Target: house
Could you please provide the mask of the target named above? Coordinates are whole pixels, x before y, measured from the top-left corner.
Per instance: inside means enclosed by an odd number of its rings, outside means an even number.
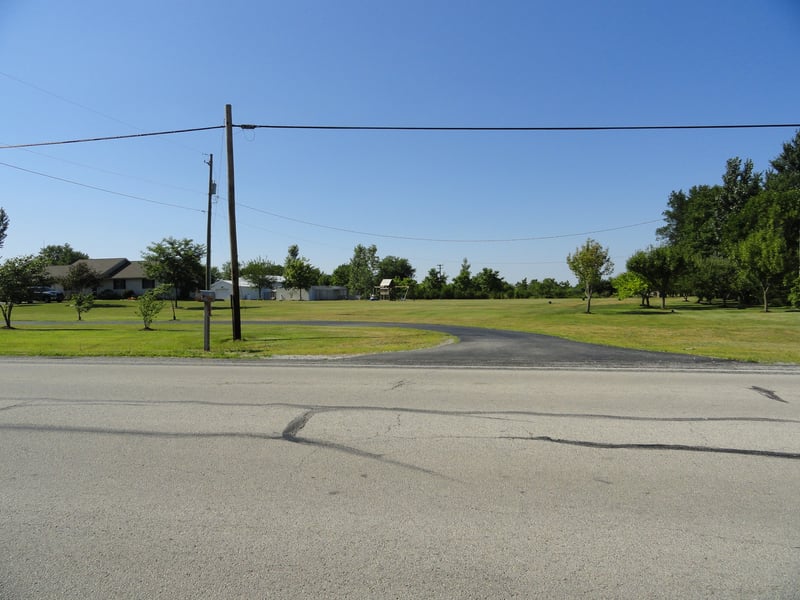
[[[138,296],[156,287],[156,282],[146,277],[142,261],[130,261],[125,258],[104,258],[102,259],[81,259],[68,266],[60,265],[54,265],[47,268],[48,274],[56,281],[54,288],[64,290],[60,282],[68,274],[70,267],[83,262],[91,269],[99,274],[101,282],[92,292],[97,296]]]

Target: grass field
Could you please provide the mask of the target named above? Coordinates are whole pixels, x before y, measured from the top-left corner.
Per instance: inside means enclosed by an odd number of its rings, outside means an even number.
[[[769,363],[800,363],[800,312],[777,309],[765,314],[757,308],[741,309],[702,305],[671,298],[666,311],[640,308],[637,300],[593,299],[592,314],[585,314],[585,304],[578,299],[530,300],[464,300],[385,302],[346,301],[326,302],[242,302],[242,341],[231,341],[230,308],[221,302],[214,305],[210,354],[202,352],[202,305],[195,302],[183,302],[173,322],[170,308],[165,308],[152,331],[143,331],[141,321],[135,313],[135,301],[102,301],[80,321],[69,303],[22,305],[14,307],[12,330],[0,329],[0,355],[117,356],[168,356],[257,357],[279,355],[332,355],[401,350],[432,346],[445,342],[449,337],[437,333],[397,328],[293,326],[276,323],[282,321],[341,321],[452,324],[540,333],[576,340],[615,346]]]

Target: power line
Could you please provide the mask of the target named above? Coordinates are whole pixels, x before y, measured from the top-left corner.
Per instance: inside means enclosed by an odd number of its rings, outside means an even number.
[[[416,241],[450,243],[507,243],[529,241],[537,241],[575,237],[608,232],[636,227],[661,222],[662,218],[624,225],[584,232],[553,235],[498,239],[448,239],[417,237],[375,233],[355,230],[311,222],[282,215],[244,204],[238,203],[240,207],[278,218],[310,226],[353,234],[381,238],[411,241]]]
[[[148,137],[161,136],[186,133],[223,129],[225,125],[212,126],[193,128],[164,131],[122,135],[56,141],[8,145],[1,145],[0,149],[14,149],[35,147],[83,143]]]
[[[617,131],[677,130],[749,129],[780,128],[800,128],[800,123],[763,123],[761,124],[706,124],[684,125],[626,125],[604,126],[532,126],[528,127],[478,126],[378,126],[326,125],[281,125],[271,124],[255,125],[243,124],[234,126],[243,129],[282,129],[331,130],[382,131],[445,131],[478,132],[482,131],[513,132],[517,131],[522,132]]]
[[[291,125],[269,124],[238,124],[232,126],[244,130],[264,129],[285,130],[333,130],[356,131],[428,131],[451,132],[581,132],[604,131],[647,131],[670,130],[709,130],[787,128],[800,128],[800,123],[758,123],[756,124],[704,124],[682,125],[624,125],[602,126],[477,126],[390,126],[334,125]],[[12,149],[106,141],[169,135],[223,129],[225,125],[212,126],[132,134],[9,145],[0,145],[0,149]]]
[[[206,212],[203,210],[171,203],[163,202],[111,190],[47,174],[2,162],[0,162],[0,165],[28,173],[66,183],[127,198],[170,207],[202,213]]]

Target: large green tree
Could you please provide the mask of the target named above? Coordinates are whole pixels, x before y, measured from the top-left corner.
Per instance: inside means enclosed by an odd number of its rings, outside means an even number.
[[[452,280],[451,285],[453,289],[453,296],[456,298],[474,298],[476,289],[471,272],[471,265],[466,257],[462,261],[459,272]]]
[[[295,288],[299,290],[301,300],[303,299],[302,294],[303,290],[308,288],[316,282],[320,275],[319,270],[312,266],[307,258],[303,257],[293,258],[289,257],[284,266],[284,285],[288,288]]]
[[[29,255],[8,259],[0,267],[0,307],[5,323],[5,328],[12,329],[12,313],[14,306],[29,299],[31,287],[45,285],[51,282],[46,270],[47,266],[46,262],[39,256]]]
[[[372,293],[375,286],[379,259],[377,253],[377,248],[374,244],[367,247],[359,243],[354,249],[353,257],[351,259],[350,264],[349,283],[348,287],[351,294],[367,297]]]
[[[692,292],[698,297],[698,301],[705,299],[710,301],[716,298],[721,298],[724,306],[738,289],[738,272],[736,262],[726,257],[716,255],[705,257],[699,256],[690,261],[687,270]]]
[[[568,255],[566,261],[570,269],[576,277],[584,290],[584,294],[587,300],[587,313],[591,313],[591,301],[593,293],[604,277],[613,272],[614,265],[609,255],[609,250],[593,239],[589,238],[582,246],[576,248],[575,252]]]
[[[755,231],[739,243],[737,250],[737,257],[740,262],[743,274],[759,289],[761,293],[764,313],[769,311],[769,293],[772,287],[782,280],[784,271],[786,248],[786,242],[782,235],[773,229],[764,228]]]
[[[447,275],[440,270],[435,268],[431,268],[426,276],[421,283],[418,290],[418,296],[422,298],[431,299],[439,299],[445,297],[447,288]]]
[[[69,243],[61,245],[49,245],[41,248],[39,255],[46,261],[48,265],[70,265],[79,260],[89,258],[88,254],[73,249]]]
[[[248,281],[259,290],[259,298],[261,298],[263,289],[272,288],[272,285],[283,270],[280,266],[273,263],[265,258],[257,257],[257,258],[246,262],[240,269],[240,275]]]
[[[638,274],[647,282],[651,289],[657,292],[661,299],[661,308],[666,309],[666,297],[674,291],[673,286],[679,274],[681,255],[668,246],[651,247],[646,250],[637,252],[628,259],[626,265],[628,270]]]
[[[503,297],[506,286],[506,282],[500,276],[498,271],[485,266],[481,271],[477,273],[473,279],[475,285],[480,292],[482,296],[489,298],[499,298]]]
[[[620,300],[635,296],[639,296],[641,300],[641,306],[649,306],[650,287],[647,281],[641,275],[627,270],[612,280],[612,286],[615,289]]]
[[[331,276],[331,285],[347,287],[350,281],[350,263],[344,263],[335,268]]]
[[[300,255],[299,245],[294,244],[289,246],[287,256],[283,268],[284,286],[287,288],[294,288],[299,290],[300,300],[303,300],[302,292],[319,281],[323,275],[320,270],[313,266],[307,258]]]
[[[389,279],[402,280],[413,279],[415,273],[415,269],[411,264],[408,259],[390,255],[379,260],[377,267],[377,280]]]
[[[172,237],[167,237],[160,242],[151,244],[147,247],[147,251],[142,253],[143,267],[147,277],[164,284],[168,284],[173,289],[173,319],[177,318],[174,311],[178,306],[178,298],[188,298],[190,293],[203,286],[205,279],[205,267],[202,262],[205,252],[204,245],[196,243],[190,239],[183,239],[179,240]]]
[[[722,251],[722,241],[719,236],[720,228],[717,221],[719,199],[723,192],[721,186],[698,185],[691,188],[688,195],[682,191],[673,191],[670,195],[667,209],[663,212],[665,225],[657,229],[656,234],[659,239],[679,252],[689,257],[719,255]]]

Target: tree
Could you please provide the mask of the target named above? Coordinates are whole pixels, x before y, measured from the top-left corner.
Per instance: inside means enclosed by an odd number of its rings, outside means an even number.
[[[723,218],[733,213],[738,212],[748,199],[759,193],[761,189],[761,174],[754,172],[754,165],[752,160],[748,159],[743,162],[738,156],[728,160],[726,164],[726,171],[722,178],[723,182],[719,200],[719,206]]]
[[[266,288],[271,288],[277,277],[276,269],[277,265],[266,259],[258,257],[256,259],[246,262],[240,270],[241,277],[243,277],[259,290],[259,298],[262,298],[262,290]]]
[[[638,274],[630,271],[626,271],[612,280],[612,284],[617,293],[620,300],[638,295],[641,299],[641,306],[649,306],[650,287],[646,280]]]
[[[721,186],[700,185],[691,188],[688,195],[681,191],[671,193],[668,202],[668,207],[664,214],[666,225],[657,229],[656,237],[689,257],[708,256],[722,253],[721,227],[717,221],[719,214],[718,203],[723,191]]]
[[[377,248],[374,244],[369,247],[359,244],[354,248],[354,252],[350,262],[349,290],[351,294],[369,297],[376,283],[376,279],[378,263]]]
[[[312,285],[319,280],[322,274],[320,270],[312,266],[309,260],[305,257],[301,257],[299,253],[299,247],[295,244],[289,246],[283,269],[284,284],[286,288],[295,288],[299,290],[300,300],[302,300],[302,291]]]
[[[697,257],[692,261],[690,278],[692,291],[700,301],[704,298],[710,301],[716,298],[721,298],[724,306],[737,288],[737,268],[735,263],[727,258],[715,255],[707,257]]]
[[[800,308],[800,274],[794,280],[790,288],[788,299],[791,306],[795,308]]]
[[[162,285],[158,287],[147,291],[137,299],[137,307],[136,314],[143,318],[144,330],[151,330],[150,326],[154,320],[164,307],[165,303],[164,296],[170,294],[169,286]]]
[[[609,256],[609,250],[603,247],[596,241],[590,238],[583,245],[577,248],[574,253],[568,255],[566,260],[569,267],[583,287],[587,302],[587,315],[590,311],[592,294],[604,276],[609,275],[613,270],[614,266]]]
[[[350,263],[344,263],[335,268],[331,276],[331,285],[338,286],[343,286],[345,287],[349,286],[350,274]]]
[[[81,293],[76,293],[71,297],[72,304],[76,311],[78,316],[78,320],[82,321],[82,314],[91,310],[94,306],[95,297],[91,294]]]
[[[408,259],[389,255],[385,257],[378,262],[377,267],[377,280],[389,279],[402,280],[413,279],[415,271]]]
[[[44,260],[40,257],[29,255],[6,260],[0,267],[0,307],[5,323],[5,328],[12,329],[12,312],[15,305],[28,300],[31,287],[49,284],[50,280],[46,270],[47,266]]]
[[[800,189],[800,130],[796,132],[792,141],[784,143],[782,153],[770,163],[774,171],[767,174],[766,185],[768,189],[785,190]]]
[[[638,251],[631,256],[626,263],[627,269],[639,275],[647,282],[651,289],[658,292],[661,299],[661,308],[666,309],[666,297],[673,291],[672,286],[679,272],[680,256],[675,250],[667,246],[651,247],[644,251]]]
[[[775,231],[771,229],[761,229],[753,232],[738,245],[737,256],[744,275],[760,289],[762,295],[763,307],[764,312],[768,312],[768,295],[771,287],[782,279],[785,261],[786,247],[785,239]]]
[[[230,261],[224,262],[219,270],[219,279],[223,279],[230,280],[232,279],[232,267]],[[239,265],[240,273],[241,271],[241,265]]]
[[[7,214],[4,208],[0,207],[0,248],[2,248],[7,234],[7,230],[10,222]]]
[[[189,293],[202,286],[205,280],[205,268],[201,261],[205,255],[205,246],[195,243],[190,239],[179,240],[169,237],[158,243],[150,244],[142,254],[144,270],[148,278],[167,284],[172,288],[173,296],[173,319],[177,318],[174,311],[178,306],[178,299],[187,297]]]
[[[419,287],[419,296],[423,298],[432,299],[439,299],[444,297],[447,283],[447,275],[439,270],[431,268]]]
[[[318,279],[320,274],[318,270],[311,265],[307,258],[303,257],[297,258],[288,258],[284,268],[284,285],[288,288],[297,288],[300,293],[300,300],[302,300],[302,291],[312,285]]]
[[[211,274],[211,283],[225,278],[220,268],[212,266],[210,276]],[[225,264],[227,264],[230,269],[230,266],[229,262]]]
[[[500,276],[498,271],[486,267],[476,274],[473,280],[475,285],[484,296],[490,298],[498,298],[502,297],[506,283]]]
[[[458,274],[453,278],[452,283],[455,298],[474,298],[475,286],[471,274],[471,266],[466,257],[462,261],[462,263]]]
[[[67,275],[60,280],[60,282],[65,291],[75,293],[81,293],[89,290],[93,290],[99,286],[102,280],[101,275],[84,262],[77,262],[68,268]]]
[[[46,261],[48,265],[70,265],[79,260],[89,258],[88,254],[75,250],[67,243],[60,245],[49,245],[41,248],[39,255]]]

